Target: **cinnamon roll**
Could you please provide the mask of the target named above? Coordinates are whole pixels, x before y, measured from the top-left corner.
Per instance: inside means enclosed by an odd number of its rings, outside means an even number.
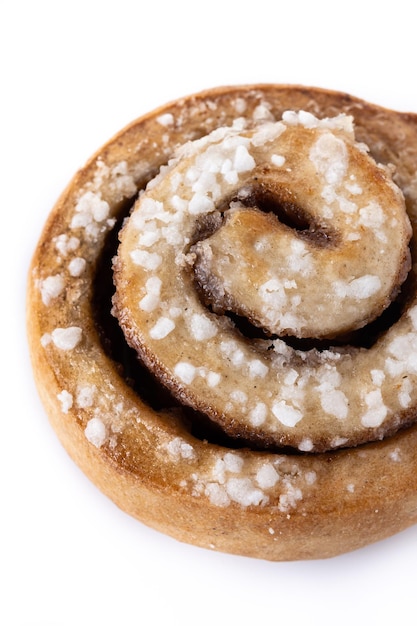
[[[417,305],[414,225],[417,213],[417,115],[393,112],[341,93],[293,86],[258,85],[215,89],[174,102],[135,121],[104,146],[74,178],[53,209],[33,257],[28,288],[28,334],[36,381],[48,415],[65,448],[92,481],[123,510],[149,525],[180,540],[211,549],[273,561],[331,557],[382,539],[417,522],[417,425]]]

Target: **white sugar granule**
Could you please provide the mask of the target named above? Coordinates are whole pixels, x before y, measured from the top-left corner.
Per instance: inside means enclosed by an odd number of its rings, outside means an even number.
[[[121,161],[111,168],[111,181],[110,185],[112,189],[116,189],[118,192],[117,199],[130,198],[136,193],[137,189],[134,177],[129,172],[129,167],[127,161]]]
[[[221,168],[221,172],[223,175],[226,182],[227,183],[231,184],[235,184],[237,183],[239,178],[238,176],[238,172],[237,171],[233,169],[233,164],[231,160],[232,159],[225,159]]]
[[[96,389],[95,385],[82,385],[77,389],[76,401],[78,408],[87,408],[93,405]]]
[[[394,462],[400,462],[401,460],[401,453],[399,448],[396,448],[396,449],[391,452],[390,451],[389,458]]]
[[[190,444],[186,442],[180,437],[177,437],[170,441],[167,446],[167,450],[171,456],[178,460],[181,458],[190,460],[196,457],[194,449]]]
[[[317,475],[315,471],[313,470],[305,473],[305,480],[308,485],[312,485],[316,482],[317,478]]]
[[[70,408],[71,409],[73,405],[73,396],[68,391],[64,390],[59,394],[57,396],[58,400],[60,401],[63,413],[67,414]]]
[[[227,471],[234,473],[238,473],[242,471],[244,463],[243,459],[239,455],[235,453],[230,452],[225,454],[223,460]]]
[[[89,230],[93,222],[100,223],[104,222],[108,218],[110,210],[108,202],[102,199],[100,195],[92,192],[93,191],[87,191],[79,199],[75,207],[75,212],[71,221],[70,228],[84,228]]]
[[[381,386],[385,378],[385,373],[381,370],[373,369],[375,370],[371,370],[370,375],[371,373],[372,382],[377,386]]]
[[[271,157],[271,163],[277,167],[282,167],[285,163],[285,157],[281,155],[273,154]]]
[[[270,106],[267,102],[263,102],[256,107],[253,112],[253,119],[258,122],[275,121],[272,112],[271,114]]]
[[[400,404],[402,408],[408,408],[410,405],[412,400],[411,396],[411,392],[413,387],[411,382],[408,378],[404,378],[401,385],[398,395],[398,399]]]
[[[267,416],[268,410],[266,405],[262,402],[258,402],[255,406],[249,413],[249,417],[250,421],[253,426],[260,426],[265,420]]]
[[[162,257],[157,253],[139,249],[134,249],[130,254],[133,263],[144,268],[148,270],[155,270],[161,265],[162,261]]]
[[[233,105],[236,111],[239,115],[241,115],[245,112],[247,107],[247,103],[245,99],[244,98],[240,98],[238,97],[233,101]]]
[[[69,262],[68,268],[69,272],[72,277],[79,277],[85,270],[86,266],[86,262],[85,258],[77,257],[73,259]]]
[[[217,459],[212,469],[212,473],[213,481],[214,479],[217,483],[224,484],[226,480],[226,464],[224,460],[222,459]]]
[[[298,239],[294,239],[291,243],[291,254],[288,256],[287,261],[288,266],[291,272],[299,272],[302,276],[306,276],[312,273],[314,269],[313,256],[304,242]]]
[[[166,113],[157,117],[156,119],[159,124],[166,127],[171,126],[174,124],[174,116],[170,113]]]
[[[207,196],[201,193],[195,193],[191,199],[188,206],[189,214],[194,215],[203,214],[212,212],[215,208],[213,200]]]
[[[75,327],[61,328],[57,328],[52,332],[51,337],[54,344],[58,349],[65,350],[71,350],[75,348],[80,342],[82,338],[82,329],[74,326]]]
[[[215,387],[219,384],[221,379],[221,375],[217,372],[209,371],[206,376],[207,383],[209,387]]]
[[[175,366],[174,371],[175,375],[183,382],[186,384],[191,384],[195,377],[197,373],[197,369],[191,364],[186,362],[180,362]]]
[[[279,475],[272,464],[266,463],[260,467],[256,475],[256,481],[261,488],[262,489],[268,489],[274,487],[279,480]]]
[[[321,405],[324,411],[329,414],[332,415],[338,419],[342,420],[346,419],[348,412],[348,399],[344,393],[340,390],[334,389],[325,389],[321,394]]]
[[[230,499],[224,487],[215,482],[213,483],[208,483],[205,488],[205,494],[213,505],[221,507],[227,507],[230,503]]]
[[[386,219],[386,217],[382,208],[377,202],[371,201],[369,204],[359,210],[359,223],[368,228],[376,229],[382,226]]]
[[[241,366],[245,361],[245,355],[243,351],[239,349],[236,349],[231,355],[231,361],[233,365],[237,366]]]
[[[105,443],[106,439],[106,428],[103,422],[98,418],[93,418],[88,421],[85,430],[85,435],[89,442],[93,444],[95,447],[99,448]]]
[[[366,427],[377,427],[381,425],[388,413],[388,409],[384,403],[380,389],[376,389],[366,394],[365,399],[366,405],[368,406],[368,410],[362,417],[362,424]]]
[[[294,384],[299,376],[298,372],[294,369],[291,369],[285,374],[284,379],[284,384],[290,386],[294,385]]]
[[[293,485],[290,481],[286,481],[286,492],[282,493],[279,498],[279,507],[278,507],[281,512],[288,512],[291,508],[295,508],[297,502],[303,498],[303,495],[301,490]]]
[[[307,438],[302,439],[298,447],[299,450],[303,452],[309,452],[313,450],[313,443],[311,439],[306,437]]]
[[[252,505],[257,506],[268,501],[264,494],[260,489],[254,487],[250,479],[248,478],[230,478],[226,484],[226,491],[231,500],[245,507],[251,506]]]
[[[388,352],[394,356],[395,360],[390,358],[386,359],[386,369],[390,375],[397,376],[406,373],[417,373],[417,332],[410,332],[402,336],[398,336],[393,339],[388,346]]]
[[[303,418],[303,414],[299,410],[283,401],[276,401],[272,406],[272,412],[279,421],[285,426],[291,427],[295,427],[298,422]]]
[[[147,293],[139,302],[139,308],[144,311],[146,312],[150,312],[154,311],[157,307],[159,303],[160,299],[159,295],[155,294],[151,294]]]
[[[63,291],[65,286],[65,282],[62,276],[59,274],[54,276],[50,276],[46,278],[40,282],[40,290],[43,304],[47,306],[51,303],[51,301],[59,296]]]
[[[40,339],[40,343],[43,348],[45,348],[52,342],[52,338],[50,333],[45,333]]]
[[[54,240],[56,250],[63,256],[67,256],[70,252],[74,252],[79,246],[80,242],[79,238],[73,236],[69,237],[66,233],[61,235],[57,236]]]
[[[145,284],[146,294],[140,301],[139,304],[140,309],[149,312],[153,311],[158,305],[160,300],[160,294],[161,290],[162,282],[159,278],[155,276],[148,279]]]
[[[236,389],[230,393],[230,397],[232,401],[237,403],[240,404],[244,404],[247,402],[248,398],[247,394],[241,390]]]
[[[348,439],[344,437],[334,437],[331,442],[331,446],[332,448],[336,448],[340,447],[344,445],[348,442]]]
[[[160,340],[166,337],[174,330],[175,326],[175,322],[169,318],[165,317],[160,317],[149,333],[150,337],[156,340]]]
[[[335,281],[333,286],[337,297],[342,298],[348,297],[362,300],[371,297],[379,291],[381,287],[381,281],[379,277],[375,275],[365,275],[349,281]]]
[[[258,359],[253,359],[248,363],[249,375],[252,378],[258,377],[263,378],[266,376],[269,370],[268,366],[267,366]]]
[[[266,143],[272,141],[277,138],[286,130],[286,126],[281,122],[266,122],[260,126],[259,130],[256,131],[251,139],[251,144],[257,147],[262,146]],[[273,159],[275,155],[271,158]]]
[[[214,337],[218,332],[216,324],[206,316],[202,314],[194,314],[191,319],[190,325],[190,329],[193,336],[197,341],[205,341]]]
[[[233,161],[233,166],[235,170],[239,173],[246,172],[251,170],[255,167],[256,163],[253,157],[249,153],[247,149],[244,145],[239,145],[236,149]]]
[[[235,366],[241,366],[245,361],[245,356],[244,352],[240,349],[235,341],[231,340],[232,341],[222,341],[220,344],[220,350],[224,356],[228,358]]]
[[[310,149],[310,159],[319,173],[323,175],[327,183],[331,185],[338,185],[345,177],[348,164],[347,148],[343,140],[328,132],[319,136],[319,137]]]
[[[160,239],[161,235],[161,229],[156,229],[152,230],[150,229],[143,232],[140,236],[138,241],[139,245],[146,248],[152,246]]]

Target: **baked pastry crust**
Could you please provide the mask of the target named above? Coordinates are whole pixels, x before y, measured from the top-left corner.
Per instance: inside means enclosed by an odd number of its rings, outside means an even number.
[[[120,235],[121,244],[115,262],[115,312],[127,340],[151,369],[184,402],[206,414],[232,436],[244,436],[258,446],[292,447],[316,452],[355,445],[381,437],[409,421],[397,389],[403,389],[402,368],[394,375],[391,364],[393,344],[408,334],[415,310],[413,306],[368,349],[346,344],[345,335],[379,317],[398,292],[410,268],[408,244],[411,231],[403,197],[389,175],[354,140],[350,120],[345,115],[319,120],[311,115],[286,112],[283,121],[258,123],[251,129],[250,121],[219,129],[200,140],[187,143],[139,197]],[[336,338],[341,347],[295,349],[283,339],[287,335],[311,339]],[[264,329],[267,337],[240,332],[237,324],[221,311],[230,301],[232,312]],[[279,220],[284,195],[286,218],[303,216],[312,226],[298,230]],[[203,304],[195,287],[196,275],[205,297]],[[222,297],[212,298],[211,280]],[[262,196],[270,199],[265,213]],[[260,208],[250,206],[261,196]],[[278,204],[278,218],[270,208]]]
[[[280,118],[285,110],[306,110],[321,118],[346,113],[354,118],[357,139],[367,144],[376,162],[395,167],[394,181],[402,189],[412,226],[417,214],[417,115],[390,111],[344,94],[317,89],[292,86],[256,85],[215,89],[171,103],[132,123],[101,149],[75,176],[52,211],[33,258],[28,286],[27,327],[35,378],[49,418],[67,451],[90,479],[122,509],[153,528],[189,543],[226,552],[276,561],[331,557],[392,535],[417,522],[417,427],[409,426],[382,440],[352,448],[317,454],[298,454],[241,447],[208,431],[198,435],[186,411],[157,399],[145,400],[138,395],[123,357],[116,355],[114,333],[102,309],[106,293],[101,285],[107,252],[113,234],[137,194],[169,159],[178,145],[202,136],[220,126],[229,125],[239,116]],[[415,290],[414,269],[407,279],[404,301],[393,312],[402,317]],[[410,404],[402,414],[404,425],[415,420],[415,411]],[[410,328],[408,368],[412,368],[414,331]],[[402,388],[404,403],[413,392],[409,383]],[[416,253],[414,235],[410,245],[412,259]]]

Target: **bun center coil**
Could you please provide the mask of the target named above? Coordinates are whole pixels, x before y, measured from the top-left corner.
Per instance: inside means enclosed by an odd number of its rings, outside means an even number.
[[[334,339],[363,327],[377,318],[393,302],[410,268],[409,242],[411,231],[402,194],[392,181],[390,170],[375,163],[363,145],[355,142],[351,118],[344,116],[320,120],[309,114],[286,112],[280,121],[248,128],[238,120],[232,127],[220,128],[201,139],[183,145],[141,195],[121,234],[121,243],[115,266],[115,311],[129,344],[180,400],[208,416],[228,433],[267,446],[292,446],[304,451],[329,449],[375,439],[401,425],[398,402],[387,404],[397,383],[386,369],[392,343],[388,333],[369,350],[350,347],[300,353],[282,341],[282,337]],[[274,341],[244,338],[230,319],[229,312],[245,318]],[[367,379],[359,386],[353,381],[355,375]],[[381,384],[386,378],[388,391],[386,398]]]

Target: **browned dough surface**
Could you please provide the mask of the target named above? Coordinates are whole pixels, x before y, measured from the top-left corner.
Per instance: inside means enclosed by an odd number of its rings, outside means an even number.
[[[343,94],[301,87],[269,85],[212,90],[168,105],[131,124],[99,151],[70,182],[51,214],[33,258],[28,289],[28,333],[36,381],[50,419],[67,451],[93,482],[119,506],[139,520],[182,541],[217,550],[271,560],[288,560],[330,557],[387,537],[417,522],[417,430],[414,425],[380,441],[354,448],[321,454],[274,453],[237,447],[195,436],[184,413],[152,409],[125,380],[124,359],[117,363],[108,349],[114,338],[105,335],[104,313],[97,311],[98,296],[95,282],[106,242],[125,206],[169,158],[176,146],[234,120],[238,110],[248,116],[266,104],[276,119],[287,109],[305,109],[320,117],[346,112],[353,115],[358,139],[367,143],[375,160],[396,165],[395,180],[404,193],[412,226],[416,217],[417,116],[384,110]],[[413,271],[407,282],[407,299],[412,302],[415,282]],[[402,387],[404,404],[413,393],[413,386]],[[411,404],[403,413],[411,421],[416,415]],[[401,368],[399,345],[392,365]],[[407,342],[411,346],[415,334],[410,327]],[[400,314],[412,307],[402,303]],[[415,254],[414,234],[410,251]],[[412,367],[412,352],[407,364]]]

